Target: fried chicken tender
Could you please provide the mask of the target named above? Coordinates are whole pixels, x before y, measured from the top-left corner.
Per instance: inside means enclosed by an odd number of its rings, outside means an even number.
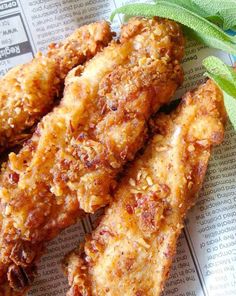
[[[221,143],[224,135],[224,124],[226,117],[221,90],[210,80],[193,92],[188,92],[178,109],[169,115],[161,114],[153,122],[153,136],[143,154],[136,159],[129,167],[114,195],[114,200],[107,209],[103,218],[96,230],[86,240],[85,246],[78,249],[67,258],[67,271],[71,288],[67,296],[104,296],[118,296],[122,295],[131,296],[159,296],[162,290],[176,249],[176,241],[183,227],[184,219],[188,210],[194,203],[203,181],[213,146]]]
[[[6,283],[6,284],[0,286],[0,296],[22,296],[25,294],[23,294],[20,292],[19,292],[12,290],[10,286]]]
[[[40,52],[30,63],[18,66],[9,71],[5,76],[0,79],[0,152],[10,146],[14,146],[28,137],[30,133],[29,129],[45,114],[51,110],[55,99],[61,92],[66,74],[75,66],[83,63],[94,55],[110,42],[112,35],[109,24],[103,21],[84,26],[78,29],[69,37],[64,41],[58,44],[51,44],[45,57]]]
[[[126,162],[132,159],[137,151],[141,148],[146,137],[148,119],[162,104],[167,103],[184,78],[180,62],[183,55],[184,41],[179,25],[171,21],[162,19],[138,19],[134,18],[122,28],[120,41],[112,43],[88,62],[85,68],[79,66],[71,71],[65,81],[64,96],[59,106],[41,120],[33,136],[18,154],[13,153],[9,154],[9,161],[3,168],[0,177],[0,206],[1,210],[0,243],[0,275],[3,282],[7,279],[11,287],[16,290],[24,289],[32,280],[35,262],[38,258],[45,242],[53,238],[63,229],[73,223],[85,212],[92,212],[108,203],[111,197],[110,193],[116,185],[116,177]]]

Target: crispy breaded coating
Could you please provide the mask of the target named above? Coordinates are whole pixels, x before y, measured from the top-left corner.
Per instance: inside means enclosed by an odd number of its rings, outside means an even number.
[[[25,293],[21,294],[23,293],[12,290],[10,286],[7,283],[3,285],[0,285],[0,296],[21,296],[25,295]]]
[[[112,35],[108,22],[103,21],[84,26],[78,29],[69,37],[64,41],[58,44],[51,44],[49,48],[48,52],[45,56],[40,53],[30,62],[26,64],[18,66],[9,71],[4,77],[0,78],[0,152],[8,147],[16,145],[31,135],[29,130],[42,116],[51,110],[55,99],[61,93],[65,76],[73,67],[83,63],[94,55],[110,42]]]
[[[92,212],[108,203],[111,197],[110,193],[116,185],[116,177],[125,163],[133,158],[135,154],[141,147],[146,137],[146,127],[149,117],[163,104],[168,102],[183,78],[180,60],[183,55],[183,37],[179,25],[171,21],[160,19],[133,19],[122,29],[120,42],[114,42],[88,62],[85,68],[77,67],[70,72],[65,83],[64,96],[59,106],[43,118],[32,138],[17,155],[13,152],[9,156],[9,161],[2,169],[0,180],[0,204],[2,216],[2,223],[0,231],[0,274],[2,279],[6,274],[10,286],[16,290],[23,288],[27,285],[27,280],[31,278],[30,269],[38,257],[45,242],[55,237],[59,231],[72,224],[82,215],[83,211]]]
[[[169,115],[161,114],[153,121],[153,130],[154,134],[143,154],[131,164],[114,195],[114,200],[106,211],[105,215],[96,230],[86,240],[85,246],[72,253],[67,259],[67,269],[69,281],[71,286],[68,296],[118,296],[122,295],[131,296],[159,296],[162,290],[176,249],[176,241],[181,231],[186,213],[194,203],[203,181],[213,145],[217,145],[222,142],[224,133],[225,112],[221,90],[210,80],[196,90],[187,94],[178,109]]]

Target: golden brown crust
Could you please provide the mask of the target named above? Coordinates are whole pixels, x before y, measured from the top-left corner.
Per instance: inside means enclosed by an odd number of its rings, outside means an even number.
[[[226,114],[224,109],[222,93],[214,83],[210,80],[196,90],[187,94],[178,109],[169,115],[160,114],[152,123],[152,127],[154,135],[143,154],[136,159],[128,169],[114,196],[114,200],[107,210],[101,222],[95,231],[86,240],[85,246],[70,255],[67,259],[67,271],[71,288],[67,295],[74,296],[116,296],[120,295],[135,296],[158,296],[162,291],[176,247],[176,241],[183,226],[183,221],[187,211],[194,203],[202,184],[213,145],[220,144],[223,139]]]
[[[110,28],[107,22],[103,21],[84,26],[78,29],[69,37],[64,41],[56,45],[51,45],[46,56],[39,53],[30,63],[18,66],[9,71],[5,76],[0,79],[0,152],[8,147],[16,145],[28,137],[30,133],[29,129],[45,114],[51,110],[54,100],[58,96],[62,89],[65,76],[73,67],[84,62],[93,56],[105,46],[108,44],[112,37]]]
[[[0,296],[21,296],[26,295],[21,293],[21,292],[14,291],[10,288],[8,284],[4,284],[6,285],[1,285],[0,288]]]
[[[90,59],[98,52],[102,50],[112,40],[113,32],[111,32],[110,24],[106,21],[101,21],[85,25],[74,31],[75,32],[66,39],[66,40],[59,43],[50,45],[47,54],[48,58],[55,61],[57,65],[60,78],[64,79],[68,72],[77,65],[81,64]]]
[[[9,268],[12,264],[25,269],[33,264],[39,254],[39,250],[44,242],[55,237],[60,230],[74,223],[76,219],[82,215],[82,209],[88,212],[92,212],[108,203],[110,199],[110,192],[115,185],[115,179],[125,162],[133,158],[137,150],[141,147],[146,136],[146,123],[149,117],[164,103],[169,101],[171,96],[182,81],[183,75],[179,60],[172,57],[172,51],[163,51],[163,38],[170,37],[164,46],[172,48],[174,42],[183,56],[183,37],[178,25],[170,21],[139,19],[141,29],[137,31],[135,35],[121,43],[114,42],[88,62],[85,68],[79,67],[72,70],[66,78],[64,96],[59,106],[43,118],[32,138],[17,155],[12,152],[9,156],[9,161],[2,169],[2,173],[0,177],[0,204],[2,216],[0,239],[1,248],[0,253],[0,271],[9,276]],[[154,34],[158,27],[163,34]],[[15,287],[12,280],[10,286]],[[136,23],[136,19],[129,22]],[[170,38],[175,35],[174,41]],[[171,28],[168,23],[173,23]],[[161,41],[161,49],[158,42]]]

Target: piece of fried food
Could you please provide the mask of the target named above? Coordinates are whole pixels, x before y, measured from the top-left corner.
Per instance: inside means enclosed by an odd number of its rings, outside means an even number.
[[[0,152],[9,147],[18,144],[28,137],[31,132],[26,130],[30,128],[45,114],[52,108],[55,99],[61,93],[66,74],[75,66],[83,63],[94,55],[110,42],[112,35],[109,24],[104,21],[83,26],[78,29],[62,43],[50,45],[49,50],[46,56],[39,53],[30,63],[18,66],[9,71],[5,76],[0,79]]]
[[[26,294],[22,294],[21,292],[19,292],[12,290],[10,286],[6,283],[5,284],[0,286],[0,296],[22,296]]]
[[[7,279],[13,289],[17,290],[27,286],[33,277],[31,271],[44,243],[57,235],[59,231],[72,224],[82,215],[83,211],[92,212],[108,203],[110,199],[110,194],[114,187],[116,177],[125,163],[133,158],[137,150],[141,148],[146,137],[146,125],[149,117],[163,104],[168,102],[183,78],[180,62],[183,55],[184,40],[179,25],[171,21],[162,19],[132,19],[122,29],[120,42],[114,42],[88,62],[84,70],[81,66],[72,70],[65,81],[64,97],[59,106],[43,118],[32,138],[17,155],[12,152],[9,156],[9,161],[2,169],[0,180],[0,205],[1,209],[0,224],[0,276],[3,281]]]
[[[188,93],[177,110],[168,115],[160,114],[153,123],[154,135],[143,154],[129,167],[114,196],[114,200],[107,210],[99,226],[86,241],[84,248],[78,249],[67,258],[69,283],[71,288],[67,295],[74,296],[96,296],[118,296],[122,295],[131,296],[159,296],[162,290],[176,249],[176,241],[181,231],[187,210],[192,206],[201,187],[211,153],[212,146],[222,142],[224,133],[225,112],[221,92],[211,80],[199,87],[196,91]]]

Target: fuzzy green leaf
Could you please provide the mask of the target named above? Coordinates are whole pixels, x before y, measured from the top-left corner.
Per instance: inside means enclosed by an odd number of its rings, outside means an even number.
[[[215,24],[221,28],[225,27],[224,26],[224,20],[222,16],[217,15],[214,15],[210,16],[206,16],[206,19]]]
[[[233,28],[235,25],[236,27],[236,6],[235,9],[226,9],[222,11],[221,11],[220,15],[222,16],[224,21],[223,22],[223,29],[226,30]]]
[[[222,19],[222,23],[220,26],[225,30],[232,29],[236,24],[236,0],[192,0],[199,8],[199,13],[203,14],[201,13],[204,11],[207,15],[208,13],[207,19],[218,16]]]
[[[164,2],[168,2],[174,4],[175,4],[189,10],[198,14],[202,16],[207,16],[210,15],[203,10],[201,12],[199,6],[194,3],[193,0],[167,0]],[[157,2],[156,3],[160,2],[160,0],[156,0],[153,2]]]
[[[204,11],[210,15],[213,15],[218,13],[226,9],[236,10],[236,0],[192,0],[192,2],[196,4],[199,8],[203,9]]]
[[[213,56],[208,56],[210,57],[205,58],[203,62],[204,67],[206,68],[208,72],[218,76],[218,77],[223,78],[227,80],[234,85],[234,86],[236,90],[236,73],[231,67],[227,65],[222,61],[218,58]]]
[[[215,0],[167,0],[165,1],[185,8],[207,19],[221,28],[227,30],[233,28],[236,24],[236,1],[234,0],[229,1]],[[156,4],[160,0],[155,0]]]
[[[200,42],[201,43],[205,44],[209,47],[216,48],[229,53],[236,54],[232,51],[232,47],[231,43],[226,42],[222,42],[222,41],[215,38],[207,37],[203,33],[197,32],[187,27],[184,27],[184,32],[190,39],[194,39]]]
[[[219,87],[226,93],[233,98],[235,98],[236,96],[236,90],[234,84],[233,84],[229,81],[219,76],[209,72],[208,72],[204,74],[216,82]]]
[[[211,56],[205,59],[204,58],[203,64],[207,70],[207,71],[206,75],[210,78],[215,81],[217,85],[221,88],[224,94],[224,100],[226,108],[229,118],[235,129],[236,129],[236,74],[231,67],[225,65],[222,61],[215,57]]]
[[[223,92],[224,94],[224,101],[226,110],[228,114],[230,120],[235,130],[236,130],[236,102],[235,98],[232,97],[227,94],[228,93]]]

